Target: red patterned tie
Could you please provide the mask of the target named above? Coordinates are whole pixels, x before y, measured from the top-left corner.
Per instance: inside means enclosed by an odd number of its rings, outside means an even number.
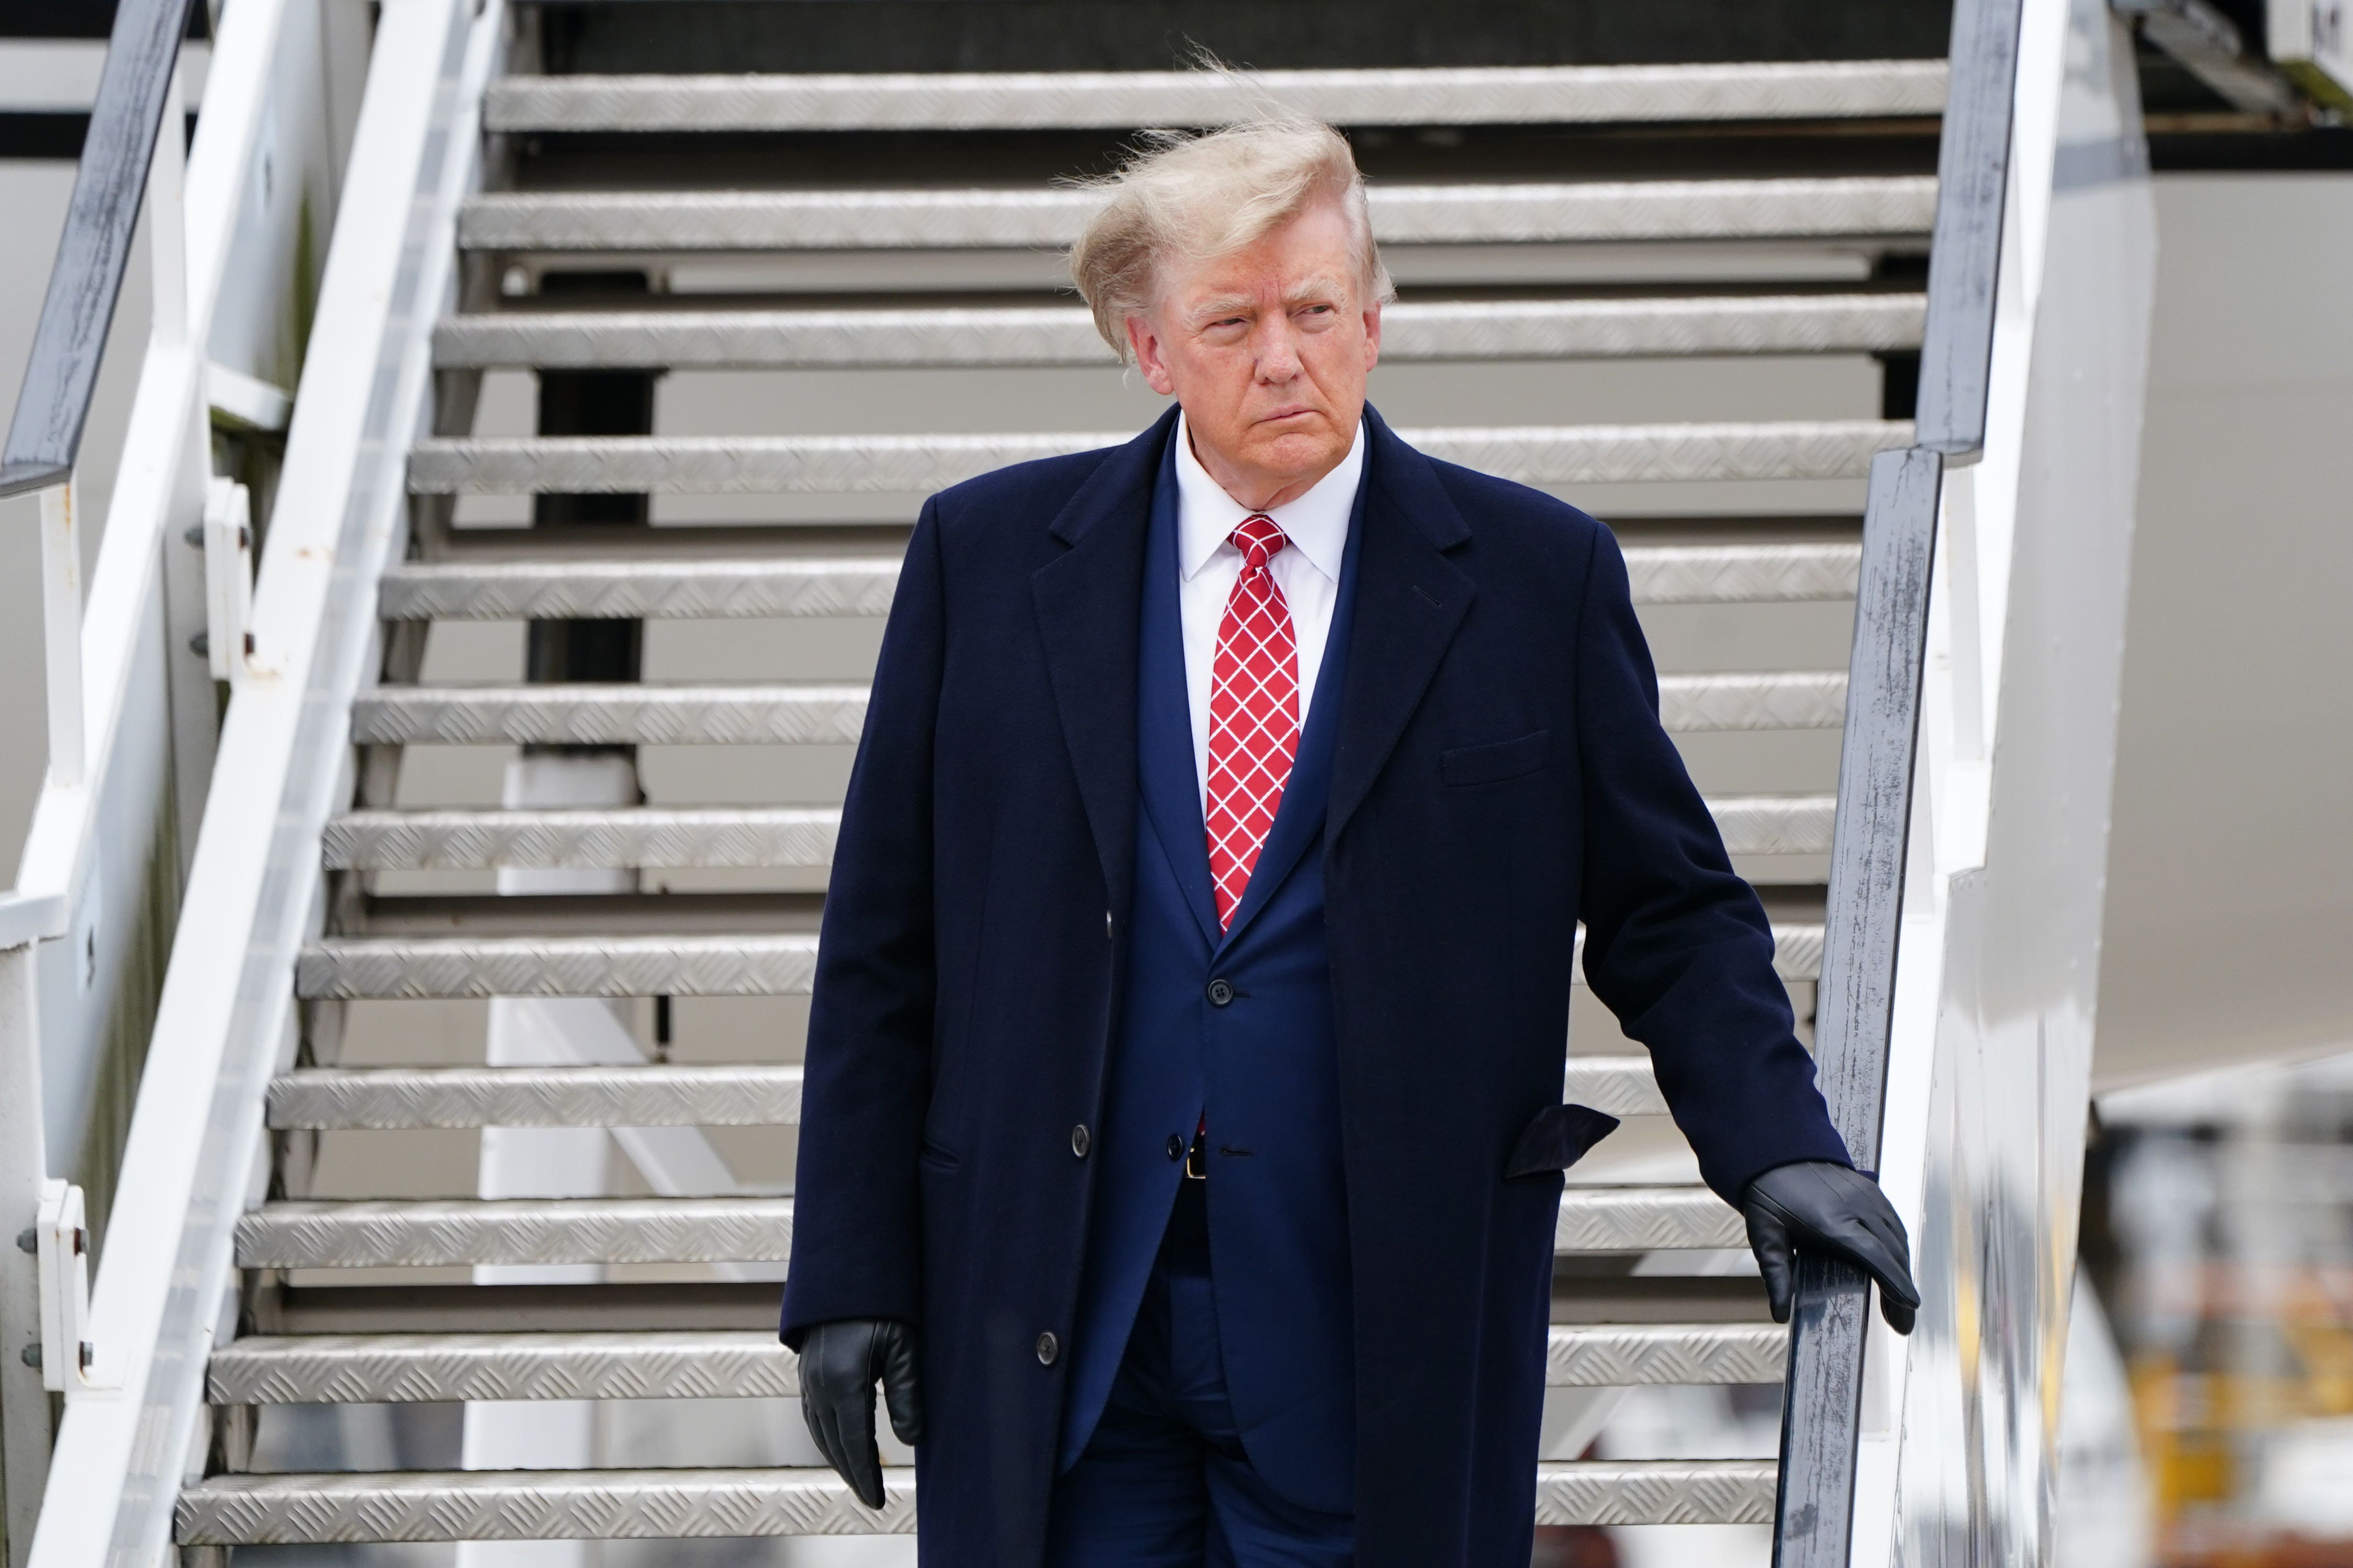
[[[1220,928],[1229,927],[1277,811],[1297,750],[1299,721],[1297,650],[1290,609],[1268,566],[1271,557],[1286,546],[1287,538],[1271,518],[1259,513],[1244,520],[1229,537],[1245,559],[1222,620],[1213,664],[1206,811],[1208,851]]]

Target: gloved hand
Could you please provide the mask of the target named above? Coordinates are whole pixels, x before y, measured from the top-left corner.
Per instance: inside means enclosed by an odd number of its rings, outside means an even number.
[[[1799,1162],[1774,1168],[1754,1178],[1741,1196],[1748,1236],[1764,1279],[1774,1321],[1788,1321],[1793,1294],[1793,1248],[1838,1255],[1860,1267],[1879,1284],[1882,1312],[1890,1327],[1902,1335],[1912,1331],[1920,1299],[1908,1267],[1908,1240],[1905,1226],[1872,1178],[1831,1162]]]
[[[897,1321],[852,1319],[819,1323],[807,1331],[799,1352],[801,1395],[808,1430],[827,1461],[869,1508],[880,1508],[884,1500],[881,1458],[875,1436],[874,1384],[881,1380],[893,1433],[910,1446],[921,1440],[921,1403],[914,1330]]]

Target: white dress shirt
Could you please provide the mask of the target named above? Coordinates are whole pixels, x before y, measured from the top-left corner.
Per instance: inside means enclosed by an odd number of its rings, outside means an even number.
[[[1182,413],[1175,435],[1177,487],[1180,615],[1198,782],[1206,816],[1212,683],[1219,633],[1244,559],[1229,536],[1253,511],[1235,501],[1206,470],[1194,454]],[[1348,453],[1339,465],[1302,496],[1264,512],[1282,529],[1289,542],[1269,561],[1269,570],[1291,611],[1297,653],[1300,723],[1303,731],[1330,632],[1350,522],[1365,462],[1361,419]]]

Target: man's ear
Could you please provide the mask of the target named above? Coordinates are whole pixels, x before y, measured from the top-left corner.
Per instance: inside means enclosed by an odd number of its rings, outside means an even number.
[[[1364,313],[1366,345],[1366,368],[1368,373],[1377,364],[1380,346],[1382,307],[1377,302],[1366,309]]]
[[[1125,325],[1132,353],[1147,384],[1163,396],[1173,395],[1175,386],[1161,352],[1161,341],[1148,321],[1141,316],[1131,315],[1126,319]]]

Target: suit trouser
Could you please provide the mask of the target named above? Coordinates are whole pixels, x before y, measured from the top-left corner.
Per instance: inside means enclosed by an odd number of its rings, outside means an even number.
[[[1280,1498],[1260,1479],[1243,1448],[1228,1399],[1209,1269],[1202,1184],[1184,1184],[1107,1404],[1085,1450],[1056,1484],[1050,1520],[1046,1568],[1348,1568],[1354,1559],[1354,1517],[1305,1508]]]

